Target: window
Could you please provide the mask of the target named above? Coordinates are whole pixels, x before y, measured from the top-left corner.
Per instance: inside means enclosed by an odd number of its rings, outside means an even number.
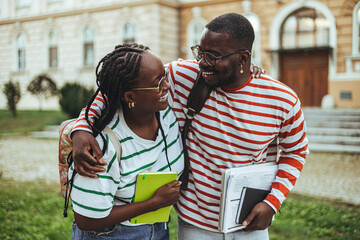
[[[57,33],[53,30],[49,33],[48,38],[48,50],[49,64],[49,68],[57,68],[58,66],[58,54],[57,37]]]
[[[251,62],[257,65],[261,66],[261,55],[260,36],[260,21],[258,17],[254,14],[252,13],[244,16],[250,21],[254,30],[255,37],[252,48],[251,55]]]
[[[16,50],[17,66],[17,70],[20,71],[24,71],[26,66],[26,58],[25,54],[26,42],[26,38],[24,34],[22,33],[18,35],[16,39]]]
[[[193,55],[191,49],[190,49],[192,46],[200,44],[201,37],[202,35],[202,31],[203,31],[206,24],[206,21],[202,19],[198,19],[189,23],[187,33],[188,38],[187,49],[188,59],[193,58]]]
[[[260,20],[258,16],[254,13],[252,11],[252,4],[250,0],[245,0],[243,1],[242,2],[243,14],[250,22],[253,28],[255,37],[252,48],[251,55],[251,62],[259,66],[261,66],[261,56],[260,37],[261,39],[260,32]]]
[[[93,66],[94,64],[94,32],[93,28],[89,27],[88,27],[84,30],[83,37],[83,42],[84,44],[83,49],[84,57],[83,62],[84,60],[84,66]]]
[[[16,7],[19,8],[26,7],[30,6],[30,0],[16,0]]]
[[[353,35],[352,37],[353,43],[352,53],[355,57],[356,56],[360,55],[360,2],[356,4],[353,11]]]
[[[192,29],[191,40],[191,44],[189,45],[193,46],[199,44],[200,44],[201,36],[205,26],[202,22],[195,22],[197,23],[193,24]]]
[[[358,37],[357,35],[358,39],[357,38],[358,45],[358,52],[360,52],[360,8],[358,8],[357,13],[357,19],[358,33]]]
[[[325,46],[329,46],[329,31],[330,23],[322,14],[318,12],[314,9],[307,8],[303,8],[296,11],[289,16],[284,22],[281,28],[281,45],[283,49],[299,48],[303,48]]]
[[[137,32],[135,24],[131,22],[126,22],[123,27],[122,30],[122,35],[123,37],[122,42],[125,43],[132,43],[136,42],[136,36]]]

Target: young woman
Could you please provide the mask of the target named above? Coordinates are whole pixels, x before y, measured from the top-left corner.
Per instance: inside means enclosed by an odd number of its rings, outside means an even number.
[[[96,69],[96,80],[98,88],[87,106],[84,117],[90,126],[83,126],[91,131],[102,149],[103,159],[107,164],[105,172],[99,173],[96,179],[75,175],[72,185],[71,199],[75,218],[73,229],[72,239],[169,239],[167,223],[139,224],[132,224],[128,221],[134,217],[176,203],[180,195],[180,181],[174,181],[159,188],[151,199],[141,202],[132,202],[135,190],[136,177],[142,171],[177,171],[180,177],[183,169],[183,154],[178,122],[168,104],[168,94],[170,87],[167,77],[167,73],[160,59],[146,47],[137,44],[116,46],[114,50],[105,56],[99,63]],[[120,165],[115,161],[116,155],[116,149],[103,131],[107,125],[111,128],[121,143],[122,151]],[[91,106],[102,103],[105,107],[100,114],[91,110]],[[73,165],[68,172],[70,177],[72,174]],[[99,117],[94,121],[90,120],[95,116]]]

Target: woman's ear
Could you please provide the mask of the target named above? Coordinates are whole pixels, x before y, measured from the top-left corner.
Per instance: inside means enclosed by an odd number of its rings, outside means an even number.
[[[124,93],[123,100],[126,102],[135,102],[135,98],[134,93],[133,91],[128,91]]]

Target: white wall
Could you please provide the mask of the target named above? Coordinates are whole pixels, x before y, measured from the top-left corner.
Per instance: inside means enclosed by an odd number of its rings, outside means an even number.
[[[95,67],[98,62],[102,57],[113,49],[115,45],[120,44],[121,35],[120,26],[128,17],[135,19],[138,24],[138,42],[148,46],[161,57],[164,63],[179,58],[178,13],[176,9],[164,5],[152,4],[139,5],[129,8],[129,13],[126,18],[122,7],[101,11],[94,10],[90,11],[80,11],[75,14],[48,14],[60,10],[50,6],[39,5],[40,2],[47,5],[47,1],[38,0],[35,6],[29,7],[30,13],[22,12],[24,18],[12,15],[5,18],[0,17],[0,108],[6,108],[6,100],[2,92],[3,84],[11,78],[21,83],[22,97],[18,105],[18,109],[33,109],[38,107],[38,99],[26,91],[26,87],[35,76],[41,73],[46,72],[52,76],[59,88],[66,82],[75,81],[85,85],[95,87]],[[83,68],[83,59],[82,31],[88,24],[95,28],[95,64],[94,68]],[[22,72],[16,71],[16,55],[15,38],[20,31],[27,36],[26,55],[26,70]],[[48,34],[51,29],[55,29],[58,34],[58,69],[48,69]],[[51,4],[60,6],[65,9],[79,9],[85,7],[89,8],[94,5],[122,2],[118,0],[95,1],[89,0],[83,1],[62,0]],[[43,106],[44,109],[59,109],[57,98],[47,99]],[[46,17],[36,16],[35,12],[47,13]],[[10,6],[16,1],[8,1]],[[12,14],[16,14],[16,8]]]

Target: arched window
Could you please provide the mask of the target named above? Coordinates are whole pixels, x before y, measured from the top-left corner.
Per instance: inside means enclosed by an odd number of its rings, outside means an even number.
[[[22,33],[18,35],[16,39],[16,50],[17,66],[17,70],[22,71],[24,71],[26,67],[26,58],[25,54],[26,44],[26,38],[25,34]]]
[[[260,32],[260,22],[259,18],[256,14],[252,12],[252,4],[250,0],[243,0],[242,3],[243,10],[243,14],[250,22],[252,26],[254,31],[255,37],[252,48],[251,57],[251,62],[256,64],[257,65],[261,66],[261,50],[260,43],[261,39]]]
[[[325,46],[329,46],[329,30],[330,24],[324,15],[314,9],[308,8],[302,8],[290,14],[284,22],[281,28],[281,49],[303,48],[318,47]]]
[[[187,31],[187,40],[188,38],[187,45],[187,51],[188,57],[189,59],[193,58],[192,52],[190,48],[195,45],[201,44],[200,43],[202,32],[203,31],[206,24],[206,21],[203,19],[199,19],[197,20],[193,20],[193,21],[189,23]]]
[[[93,66],[94,64],[94,31],[92,27],[88,27],[84,30],[83,35],[83,54],[84,60],[83,58],[84,66]]]
[[[122,42],[125,43],[132,43],[136,42],[137,31],[136,26],[133,22],[129,21],[125,23],[122,28]]]
[[[353,12],[353,47],[352,54],[355,55],[360,55],[360,1],[359,3],[355,5]]]
[[[262,65],[261,62],[261,56],[260,37],[260,22],[259,18],[255,15],[253,14],[245,15],[245,16],[250,22],[254,30],[255,37],[252,48],[251,57],[251,62],[256,64],[260,66]]]
[[[190,27],[190,33],[189,37],[190,41],[190,47],[196,45],[200,43],[202,31],[203,31],[205,26],[203,22],[202,21],[198,21],[194,23]]]
[[[358,34],[357,36],[358,40],[357,38],[358,46],[358,54],[360,51],[360,6],[357,11],[357,22]]]
[[[26,7],[30,6],[30,0],[16,0],[16,7],[19,8]]]
[[[58,42],[57,35],[56,31],[53,30],[49,32],[48,39],[48,52],[49,64],[49,68],[57,68],[58,66]]]

